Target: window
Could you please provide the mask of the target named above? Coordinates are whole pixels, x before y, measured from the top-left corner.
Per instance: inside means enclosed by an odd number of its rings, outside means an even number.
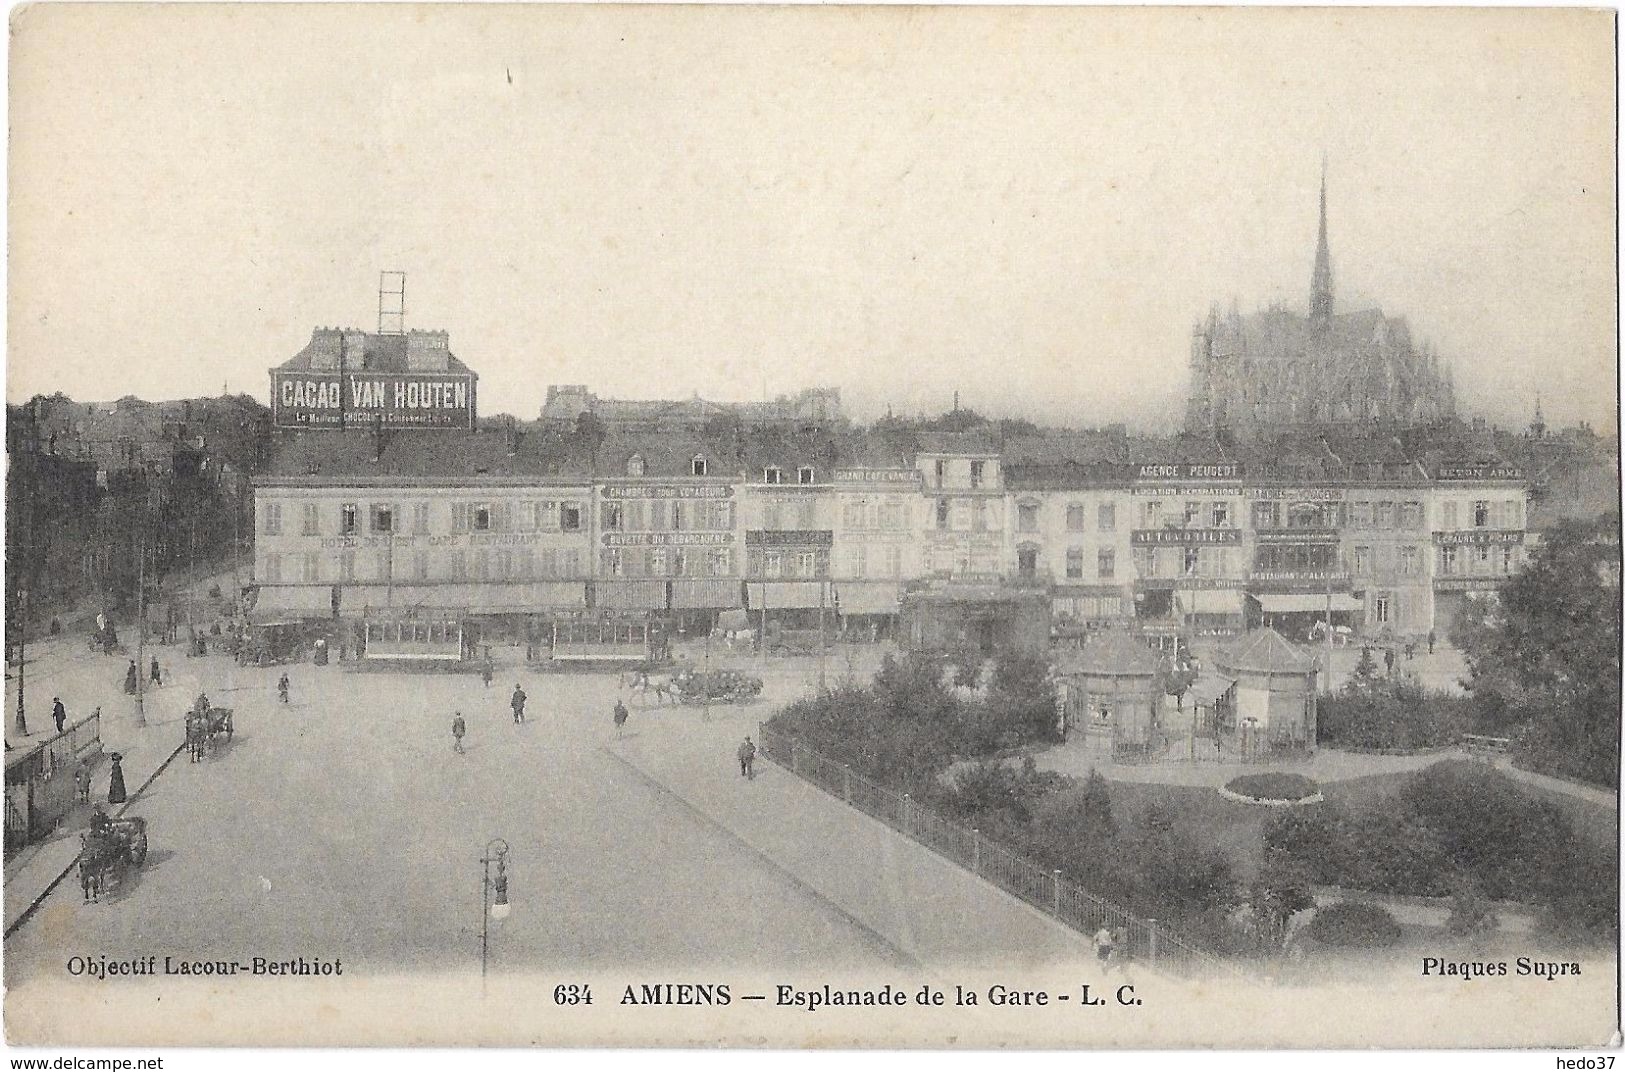
[[[413,576],[415,580],[426,582],[429,578],[429,554],[425,551],[416,551],[413,555]]]
[[[617,503],[605,503],[603,509],[603,528],[607,531],[620,531],[623,527],[623,510],[621,505]]]
[[[302,530],[304,536],[315,536],[320,534],[319,517],[319,506],[315,503],[305,503],[302,508],[303,520]]]
[[[1039,511],[1037,504],[1027,503],[1018,504],[1018,531],[1024,533],[1036,533],[1039,527],[1038,521]]]
[[[900,531],[906,528],[904,503],[897,500],[889,500],[881,506],[880,515],[880,527],[890,531]]]
[[[1102,580],[1115,580],[1115,551],[1111,549],[1103,549],[1098,551],[1097,558],[1097,579]]]
[[[652,575],[663,575],[667,573],[669,568],[668,550],[664,548],[654,548],[649,550],[647,556],[648,572]]]
[[[815,471],[813,467],[808,467],[805,466],[798,468],[798,483],[804,485],[810,485],[814,483]]]
[[[970,487],[974,489],[983,487],[985,462],[978,460],[970,461]]]
[[[954,531],[969,531],[971,527],[971,500],[963,499],[956,499],[952,501],[951,515],[951,526]]]
[[[559,508],[560,530],[567,532],[580,532],[582,510],[579,503],[560,503]]]
[[[1440,575],[1453,575],[1457,573],[1458,567],[1458,548],[1451,546],[1444,546],[1440,549]]]
[[[949,528],[949,500],[945,498],[940,498],[936,500],[936,508],[935,512],[936,520],[936,525],[938,529],[945,530]]]
[[[624,566],[621,549],[615,548],[607,548],[602,551],[601,561],[602,571],[605,576],[617,577],[622,575]]]
[[[627,460],[625,466],[625,472],[628,477],[643,477],[645,470],[645,465],[644,460],[641,454],[634,453]]]
[[[1154,498],[1142,504],[1141,511],[1142,528],[1147,529],[1159,528],[1161,522],[1161,511],[1162,503]]]
[[[1278,528],[1278,503],[1266,501],[1252,503],[1252,525],[1255,530],[1263,530]]]
[[[378,580],[388,583],[393,580],[393,556],[390,549],[386,548],[377,552],[375,556],[375,575]]]
[[[702,455],[696,455],[691,460],[691,475],[697,477],[705,477],[708,473],[708,464],[706,458]]]
[[[447,551],[445,558],[447,569],[447,576],[454,581],[461,581],[466,579],[466,560],[463,552],[458,550]]]
[[[1399,560],[1400,574],[1408,576],[1414,576],[1418,574],[1420,565],[1418,547],[1411,545],[1399,547]]]
[[[1370,572],[1371,558],[1371,552],[1368,546],[1356,546],[1354,550],[1354,565],[1353,572],[1358,575],[1365,575]]]
[[[1085,509],[1082,503],[1069,503],[1066,508],[1065,521],[1067,530],[1073,532],[1082,532],[1085,526]]]
[[[804,577],[814,577],[818,575],[817,560],[817,553],[810,551],[803,551],[798,554],[797,563],[797,575]]]
[[[1098,519],[1097,523],[1099,531],[1105,532],[1114,531],[1116,526],[1115,503],[1103,503],[1098,506]]]
[[[1379,592],[1376,596],[1374,603],[1374,613],[1375,621],[1379,624],[1386,624],[1392,620],[1393,598],[1392,592]]]
[[[1488,574],[1492,572],[1491,547],[1484,545],[1476,548],[1474,572],[1480,574]]]
[[[1506,529],[1517,529],[1522,527],[1521,510],[1521,504],[1516,500],[1508,500],[1503,505],[1503,518],[1500,527]]]
[[[685,511],[684,504],[680,502],[673,502],[671,505],[671,528],[675,531],[679,531],[685,529]]]
[[[1387,501],[1376,504],[1376,522],[1377,528],[1386,530],[1395,527],[1395,503]]]
[[[393,506],[386,504],[373,504],[371,508],[371,531],[376,534],[392,534],[395,530],[395,510]]]
[[[1186,547],[1183,553],[1183,574],[1188,577],[1197,576],[1201,565],[1200,547]]]
[[[263,580],[267,583],[275,584],[280,582],[281,564],[279,554],[271,553],[265,556],[263,564]]]
[[[798,526],[802,529],[813,529],[815,519],[815,500],[810,497],[803,497],[797,506],[797,514]]]
[[[1132,552],[1134,567],[1138,576],[1142,578],[1155,577],[1158,563],[1154,548],[1143,547],[1134,548]]]
[[[1457,503],[1453,500],[1442,503],[1442,529],[1447,530],[1455,530],[1458,526],[1458,514]]]
[[[1202,503],[1195,501],[1186,501],[1183,505],[1183,525],[1188,528],[1199,527],[1201,523],[1202,509]]]
[[[348,503],[342,505],[340,511],[340,519],[339,534],[345,536],[355,535],[358,529],[358,508],[356,504]]]
[[[1350,524],[1353,529],[1369,529],[1373,526],[1374,512],[1374,504],[1370,502],[1355,502],[1350,504]]]
[[[764,469],[764,475],[763,479],[764,483],[772,485],[778,485],[783,483],[783,473],[781,468],[776,466],[772,466]]]
[[[1067,579],[1072,580],[1082,579],[1083,575],[1084,553],[1082,548],[1072,547],[1067,550],[1065,561],[1065,571]]]
[[[1515,571],[1516,563],[1516,549],[1509,545],[1503,547],[1501,553],[1501,572],[1504,574],[1510,574]]]
[[[1210,513],[1210,528],[1230,528],[1231,518],[1229,504],[1221,501],[1212,503]]]
[[[267,502],[264,505],[264,531],[266,535],[279,535],[281,530],[281,513],[280,504]]]
[[[425,534],[429,531],[430,523],[430,507],[428,503],[416,503],[414,507],[414,530],[420,534]]]
[[[1400,528],[1407,530],[1420,530],[1424,527],[1422,507],[1421,502],[1411,501],[1400,504]]]
[[[320,579],[320,562],[319,555],[310,551],[302,556],[301,580],[307,583],[317,583]]]
[[[1473,502],[1473,528],[1484,528],[1489,526],[1490,522],[1489,514],[1491,505],[1486,501]]]
[[[783,576],[783,553],[774,551],[764,553],[764,576],[776,578]]]
[[[934,470],[935,482],[935,486],[939,488],[943,487],[945,483],[946,465],[945,461],[940,459],[935,461]]]
[[[711,575],[720,577],[729,575],[732,571],[731,559],[733,554],[729,549],[714,549],[708,552],[708,562]]]

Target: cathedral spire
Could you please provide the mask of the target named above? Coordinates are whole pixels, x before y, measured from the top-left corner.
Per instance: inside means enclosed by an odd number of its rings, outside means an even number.
[[[1326,183],[1326,162],[1323,154],[1319,207],[1319,220],[1318,241],[1312,281],[1310,311],[1311,319],[1315,324],[1323,326],[1330,321],[1333,310],[1333,288],[1327,232]]]

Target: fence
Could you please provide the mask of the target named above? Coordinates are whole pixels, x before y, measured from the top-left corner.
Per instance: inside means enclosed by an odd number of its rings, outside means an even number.
[[[75,803],[75,775],[83,761],[92,761],[101,750],[99,710],[7,762],[5,770],[5,851],[8,855],[51,830]]]
[[[912,800],[909,794],[896,792],[855,772],[850,765],[828,758],[790,736],[759,723],[758,740],[760,753],[789,772],[847,803],[1087,936],[1104,927],[1118,933],[1117,955],[1147,963],[1156,970],[1185,977],[1241,976],[1236,966],[1193,945],[1151,919],[1145,919],[1092,894],[1054,870],[1046,869],[1011,849],[944,818]]]

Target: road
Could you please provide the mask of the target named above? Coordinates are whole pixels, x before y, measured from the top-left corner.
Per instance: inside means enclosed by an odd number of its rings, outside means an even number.
[[[508,841],[512,914],[491,928],[492,970],[681,966],[688,971],[797,963],[859,969],[892,965],[895,952],[726,834],[675,802],[603,750],[618,682],[610,675],[519,675],[530,698],[528,723],[515,726],[508,705],[516,673],[508,669],[486,690],[474,675],[358,673],[307,666],[291,668],[293,702],[284,708],[275,699],[276,670],[227,670],[220,661],[221,697],[236,709],[236,737],[221,753],[197,764],[175,762],[132,811],[148,819],[153,852],[127,891],[101,904],[82,905],[77,887],[63,884],[5,947],[7,984],[16,987],[42,971],[60,978],[66,957],[75,952],[208,958],[342,956],[347,973],[469,969],[478,965],[482,848],[492,836]],[[454,754],[449,724],[456,709],[467,719],[466,755]],[[780,693],[802,687],[785,680],[762,697],[764,712]]]

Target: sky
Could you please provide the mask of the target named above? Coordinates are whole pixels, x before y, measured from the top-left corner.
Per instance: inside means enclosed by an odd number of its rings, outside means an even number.
[[[751,399],[833,384],[856,416],[943,411],[953,403],[1049,423],[1172,427],[1183,414],[1191,327],[1212,305],[1307,304],[1322,159],[1327,160],[1331,247],[1340,308],[1377,304],[1433,343],[1453,369],[1463,407],[1502,423],[1526,423],[1538,392],[1549,423],[1616,422],[1614,68],[1611,14],[1566,10],[846,9],[44,5],[12,14],[7,399],[60,390],[80,400],[269,391],[268,369],[297,353],[317,325],[376,327],[380,270],[407,272],[407,326],[449,331],[452,350],[480,374],[480,412],[535,416],[549,383],[581,383],[603,396]]]

